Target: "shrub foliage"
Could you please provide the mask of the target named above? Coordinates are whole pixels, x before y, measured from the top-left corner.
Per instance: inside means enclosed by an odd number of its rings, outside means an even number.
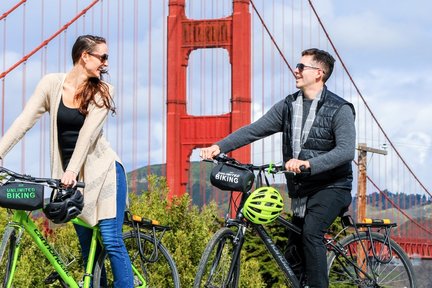
[[[212,235],[221,227],[223,220],[218,215],[218,208],[214,203],[200,208],[191,204],[191,200],[188,193],[179,198],[167,199],[168,189],[165,178],[148,175],[148,190],[141,193],[130,193],[130,209],[132,213],[157,220],[163,225],[171,226],[172,230],[165,233],[162,241],[175,260],[180,276],[182,287],[192,287],[201,254]],[[64,261],[69,264],[69,270],[79,281],[83,276],[82,260],[80,254],[78,241],[73,225],[69,223],[55,226],[50,225],[40,212],[32,216],[39,227],[45,234],[48,240],[59,253]],[[21,251],[19,261],[14,280],[14,287],[47,287],[43,282],[49,274],[54,271],[49,262],[37,248],[28,235],[24,234],[21,244]],[[241,287],[270,287],[268,283],[276,284],[280,280],[272,278],[277,276],[272,272],[277,270],[273,263],[273,268],[264,263],[265,247],[256,239],[250,241],[242,252]],[[6,209],[0,208],[0,233],[3,234],[4,227],[10,218]],[[57,282],[50,287],[61,287]]]
[[[179,198],[174,198],[169,201],[167,197],[168,189],[165,178],[152,175],[148,175],[148,190],[141,193],[129,193],[129,199],[130,205],[129,210],[134,214],[157,220],[163,225],[169,226],[173,229],[166,232],[162,241],[175,260],[180,276],[182,287],[192,287],[195,275],[202,253],[213,234],[223,225],[223,219],[218,216],[220,211],[214,203],[200,208],[193,205],[188,193]],[[286,287],[283,276],[260,239],[249,231],[241,254],[241,272],[240,287]],[[32,217],[49,242],[68,266],[69,272],[79,281],[83,276],[82,259],[80,253],[78,239],[72,224],[55,225],[49,224],[40,211],[36,212]],[[43,282],[54,269],[32,241],[25,233],[21,243],[21,251],[19,261],[14,280],[14,287],[48,287]],[[268,231],[272,234],[276,244],[283,250],[283,246],[287,239],[285,230],[276,224],[268,226]],[[3,234],[4,227],[10,218],[9,211],[0,207],[0,233]],[[339,225],[335,224],[331,227],[332,232],[340,230]],[[50,287],[61,287],[57,281]]]

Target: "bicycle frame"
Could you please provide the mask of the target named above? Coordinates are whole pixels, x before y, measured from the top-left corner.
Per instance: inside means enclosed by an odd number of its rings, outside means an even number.
[[[14,210],[12,220],[5,227],[12,227],[18,231],[17,244],[15,248],[11,272],[11,277],[10,277],[6,287],[11,287],[12,282],[18,261],[20,249],[20,241],[24,231],[29,234],[33,241],[48,260],[64,282],[71,288],[78,288],[80,287],[76,280],[70,274],[65,263],[64,264],[60,256],[49,243],[29,216],[26,211]],[[71,222],[93,230],[88,263],[85,270],[83,287],[90,287],[92,277],[91,277],[93,269],[97,244],[100,239],[100,232],[98,226],[91,227],[83,221],[75,217]]]
[[[243,217],[240,210],[238,210],[235,219],[226,219],[226,227],[236,227],[237,231],[236,238],[241,241],[240,245],[236,247],[234,259],[239,259],[239,254],[242,248],[245,232],[248,225],[254,229],[257,233],[267,249],[277,263],[279,267],[286,277],[292,282],[292,279],[297,279],[290,265],[280,250],[273,241],[271,237],[263,225],[254,224],[249,222],[246,223],[241,220]],[[328,251],[332,250],[347,260],[351,266],[355,268],[356,273],[361,274],[371,280],[376,280],[375,277],[368,272],[350,259],[342,249],[338,246],[338,242],[333,238],[323,240],[326,246]],[[287,229],[299,235],[301,234],[301,229],[296,226],[292,223],[279,215],[276,221]],[[236,267],[238,260],[234,263],[231,263],[231,265],[227,279],[231,279]],[[242,207],[246,197],[244,192],[242,196],[240,207]],[[348,229],[347,225],[337,234],[339,235]],[[354,233],[358,234],[357,226],[353,223],[351,227],[354,227],[355,231]],[[390,230],[386,230],[386,239],[389,239]],[[300,282],[291,284],[295,287],[300,287]],[[378,225],[370,225],[370,227],[381,227]],[[393,226],[389,225],[387,229]],[[376,258],[375,253],[374,256]]]
[[[226,227],[236,227],[237,231],[236,238],[241,241],[234,252],[233,259],[239,259],[239,254],[242,248],[245,233],[248,226],[252,227],[257,233],[264,244],[267,250],[272,256],[287,279],[290,279],[294,287],[300,287],[300,283],[288,262],[280,250],[273,241],[271,237],[263,225],[254,224],[248,221],[244,222],[241,210],[250,192],[242,192],[239,206],[237,207],[236,216],[234,219],[226,219]],[[356,269],[357,273],[361,273],[371,280],[373,280],[369,273],[360,267],[350,259],[346,255],[337,245],[336,239],[332,238],[330,239],[325,239],[324,242],[328,250],[333,250],[342,256]],[[283,226],[288,230],[300,235],[301,233],[301,229],[281,216],[279,216],[276,220],[279,224]],[[264,170],[259,170],[255,183],[257,188],[263,185],[263,176],[268,186],[268,181],[265,175],[262,174]],[[227,279],[231,279],[236,267],[235,266],[238,261],[231,263]],[[351,226],[355,228],[355,232],[358,233],[358,230],[355,224],[351,221],[353,224]],[[344,225],[344,229],[337,235],[347,230],[348,226]],[[297,283],[294,279],[297,279]]]
[[[276,261],[278,265],[285,275],[289,275],[290,279],[296,277],[288,262],[283,255],[279,248],[275,245],[270,236],[262,225],[255,225],[254,223],[254,228],[263,242],[267,249]],[[299,283],[292,283],[295,287],[299,287]]]
[[[268,233],[263,225],[254,224],[249,221],[247,225],[243,220],[243,216],[239,208],[236,213],[236,219],[226,219],[226,227],[236,227],[237,229],[236,239],[241,241],[234,252],[233,259],[238,259],[235,263],[231,263],[227,279],[231,279],[236,267],[233,266],[238,265],[240,256],[240,252],[244,241],[244,236],[248,225],[252,227],[258,234],[268,251],[272,256],[275,260],[287,279],[297,279],[290,265],[280,250],[273,241],[271,237]],[[275,220],[286,228],[300,235],[301,230],[293,224],[280,216]],[[240,204],[242,208],[248,193],[242,193]],[[294,286],[294,288],[300,287],[300,283],[290,280]]]

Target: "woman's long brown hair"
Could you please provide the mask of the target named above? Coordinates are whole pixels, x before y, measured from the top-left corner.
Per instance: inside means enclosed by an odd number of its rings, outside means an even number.
[[[96,77],[92,77],[87,80],[83,85],[79,87],[74,97],[80,103],[78,108],[80,112],[84,115],[88,115],[88,107],[90,103],[94,103],[98,107],[105,107],[114,113],[115,113],[115,108],[113,100],[109,92],[109,88],[107,84],[100,79]],[[102,37],[90,35],[83,35],[78,37],[73,46],[72,51],[72,58],[74,66],[78,62],[83,52],[92,52],[95,46],[102,43],[106,43],[106,40]],[[103,103],[97,103],[94,97],[98,94],[100,94]],[[101,75],[108,72],[104,71],[101,71]]]

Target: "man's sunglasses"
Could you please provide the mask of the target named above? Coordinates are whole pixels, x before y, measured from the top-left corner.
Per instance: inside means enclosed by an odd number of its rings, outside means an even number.
[[[102,63],[108,60],[109,56],[110,55],[106,54],[101,55],[89,52],[86,52],[90,55],[99,59]]]
[[[304,72],[302,71],[306,68],[309,68],[313,69],[322,70],[324,75],[325,73],[321,68],[312,66],[309,66],[302,63],[298,63],[296,66],[296,67],[300,72]]]

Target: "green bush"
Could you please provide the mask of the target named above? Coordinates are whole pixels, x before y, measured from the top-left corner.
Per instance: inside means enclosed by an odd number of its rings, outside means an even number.
[[[213,234],[223,225],[223,219],[218,216],[218,207],[213,203],[203,207],[200,211],[197,206],[191,205],[191,200],[188,194],[184,194],[182,197],[172,199],[170,203],[167,199],[168,188],[164,178],[149,175],[148,179],[149,185],[148,191],[140,195],[131,194],[131,205],[130,209],[133,213],[146,216],[146,217],[159,220],[163,224],[173,227],[171,231],[167,232],[163,239],[163,243],[171,253],[176,263],[180,276],[182,287],[192,287],[195,275],[202,253]],[[241,287],[265,287],[259,271],[260,267],[256,259],[250,259],[242,263],[241,280]],[[242,259],[246,258],[246,251],[242,251]]]
[[[182,287],[192,287],[195,275],[201,255],[213,234],[223,225],[223,219],[218,216],[220,211],[214,202],[200,209],[192,204],[190,197],[187,193],[179,198],[167,199],[168,189],[164,178],[151,175],[148,178],[148,191],[144,191],[140,194],[130,193],[130,210],[135,214],[157,220],[163,225],[171,226],[172,230],[166,232],[163,238],[163,242],[175,260],[180,276]],[[247,238],[242,250],[240,287],[285,287],[284,278],[274,261],[259,238],[251,233],[247,233]],[[80,255],[78,241],[72,223],[50,226],[39,211],[33,218],[55,249],[69,265],[69,272],[79,279],[83,277],[82,260]],[[54,270],[30,239],[28,235],[24,235],[21,244],[21,252],[19,264],[14,281],[14,287],[48,287],[43,284],[46,277]],[[268,226],[268,230],[273,236],[276,244],[282,248],[287,239],[284,229],[275,223]],[[2,234],[9,217],[6,209],[0,209],[0,233]],[[341,227],[338,221],[330,227],[331,232],[339,231]],[[58,281],[50,287],[60,287]]]
[[[199,209],[197,206],[192,205],[189,195],[185,194],[179,198],[167,199],[168,188],[164,178],[151,175],[148,178],[148,190],[140,194],[130,193],[130,210],[135,214],[157,220],[163,225],[171,226],[172,230],[166,232],[163,238],[163,243],[171,253],[176,263],[180,276],[182,287],[192,287],[201,254],[212,235],[222,226],[223,220],[218,216],[218,207],[213,203]],[[24,235],[21,245],[21,254],[14,281],[14,287],[47,287],[44,283],[44,279],[54,270],[42,254],[33,243],[28,235]],[[49,241],[67,262],[72,262],[69,267],[69,271],[78,279],[82,279],[83,271],[81,267],[82,260],[79,251],[79,244],[72,224],[70,223],[54,227],[49,227],[44,216],[34,217],[39,228],[43,230]],[[244,249],[242,256],[241,287],[266,287],[265,281],[260,272],[262,266],[259,259],[248,256],[248,252]],[[2,234],[6,223],[11,218],[7,214],[6,209],[0,209],[0,233]],[[60,287],[58,281],[49,287]]]

